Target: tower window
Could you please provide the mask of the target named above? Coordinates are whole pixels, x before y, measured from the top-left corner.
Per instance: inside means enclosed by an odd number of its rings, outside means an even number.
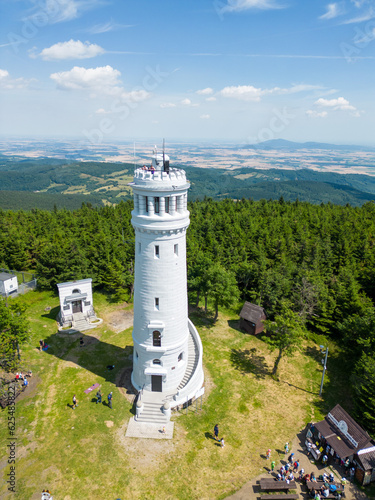
[[[160,210],[160,199],[159,197],[155,197],[154,200],[154,209],[155,213],[157,213],[158,214]]]
[[[141,244],[139,241],[138,246],[138,253],[141,254]]]
[[[148,212],[148,198],[146,195],[145,200],[145,210],[147,214]]]
[[[155,330],[154,332],[153,330],[153,346],[161,347],[161,335],[160,331]]]
[[[158,310],[159,310],[159,298],[155,298],[155,309]]]
[[[178,357],[178,362],[182,361],[183,359],[183,353],[180,353]]]
[[[169,197],[165,197],[165,213],[169,213],[169,202],[170,198]]]
[[[159,245],[155,245],[155,257],[158,258],[160,257],[159,249]]]
[[[161,360],[159,359],[154,359],[153,362],[154,365],[161,365]]]
[[[175,244],[174,247],[174,252],[175,256],[178,256],[178,244]]]

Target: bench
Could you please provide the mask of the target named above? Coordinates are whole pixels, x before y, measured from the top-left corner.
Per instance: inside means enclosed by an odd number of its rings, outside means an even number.
[[[296,489],[296,482],[294,481],[286,482],[288,481],[279,481],[271,479],[265,478],[261,478],[260,481],[260,489],[263,491],[287,490],[292,489]]]
[[[307,480],[306,485],[308,489],[309,490],[313,489],[320,490],[320,489],[324,483],[324,481],[318,481],[314,482],[312,481],[308,481]],[[336,491],[340,492],[341,493],[344,489],[343,485],[340,483],[334,482],[332,483],[326,483],[329,485],[335,485],[336,487]]]
[[[269,495],[265,495],[258,497],[262,500],[298,500],[299,496],[298,494],[273,494]]]

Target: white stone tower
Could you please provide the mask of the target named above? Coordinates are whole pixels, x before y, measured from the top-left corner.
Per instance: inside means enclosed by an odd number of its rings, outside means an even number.
[[[186,231],[189,225],[189,212],[187,208],[187,193],[189,186],[184,170],[169,167],[169,156],[158,153],[155,147],[151,165],[136,169],[132,185],[134,196],[134,209],[132,213],[132,224],[135,230],[135,275],[134,298],[134,322],[133,337],[134,345],[132,383],[137,390],[142,392],[142,399],[147,401],[147,393],[152,401],[167,402],[172,407],[192,399],[201,388],[204,380],[202,364],[202,346],[200,338],[194,326],[188,318],[186,259]]]

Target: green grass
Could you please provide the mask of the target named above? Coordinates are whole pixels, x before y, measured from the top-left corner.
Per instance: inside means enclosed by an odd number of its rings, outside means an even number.
[[[141,440],[124,437],[127,422],[133,414],[131,404],[115,385],[116,376],[123,367],[132,366],[129,359],[132,349],[131,328],[116,334],[104,323],[83,337],[92,342],[83,349],[79,347],[79,335],[57,334],[55,319],[58,309],[58,297],[48,292],[31,292],[18,299],[27,303],[31,326],[30,342],[22,348],[23,370],[31,368],[40,381],[35,391],[17,403],[17,498],[24,500],[39,497],[34,495],[44,488],[50,488],[55,498],[77,499],[132,498],[170,498],[187,499],[224,498],[264,470],[265,462],[263,456],[268,448],[273,449],[273,457],[283,457],[283,444],[291,439],[308,421],[320,419],[327,404],[318,397],[321,373],[321,365],[313,342],[307,343],[304,352],[280,363],[280,380],[276,381],[269,376],[274,357],[260,339],[243,333],[238,328],[237,315],[229,310],[221,314],[215,326],[199,309],[189,315],[200,332],[203,344],[206,391],[202,411],[196,412],[195,404],[174,418],[175,424],[174,437],[171,441]],[[92,402],[93,395],[85,395],[83,391],[96,382],[101,384],[104,395],[114,391],[113,409]],[[109,302],[105,295],[94,294],[94,303],[98,316],[107,316],[120,306]],[[345,392],[328,369],[324,395],[331,405],[333,391]],[[217,423],[227,445],[222,450],[212,438],[213,427]],[[4,422],[0,430],[1,447],[6,450],[7,428]],[[41,354],[36,348],[41,337],[52,347]],[[78,396],[79,406],[75,411],[69,407],[74,393]],[[0,490],[0,498],[8,498],[3,485]],[[4,478],[9,468],[3,461],[2,473]],[[115,364],[115,371],[106,371],[107,364]],[[1,419],[7,421],[7,410],[2,410]],[[53,309],[45,312],[47,306]]]

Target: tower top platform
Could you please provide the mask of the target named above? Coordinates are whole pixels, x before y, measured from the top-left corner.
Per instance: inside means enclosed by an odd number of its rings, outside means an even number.
[[[151,167],[143,167],[135,170],[133,183],[129,184],[135,187],[143,187],[149,189],[159,190],[172,189],[186,189],[190,185],[186,178],[186,174],[183,170],[175,168],[169,168],[169,171],[155,170]]]

